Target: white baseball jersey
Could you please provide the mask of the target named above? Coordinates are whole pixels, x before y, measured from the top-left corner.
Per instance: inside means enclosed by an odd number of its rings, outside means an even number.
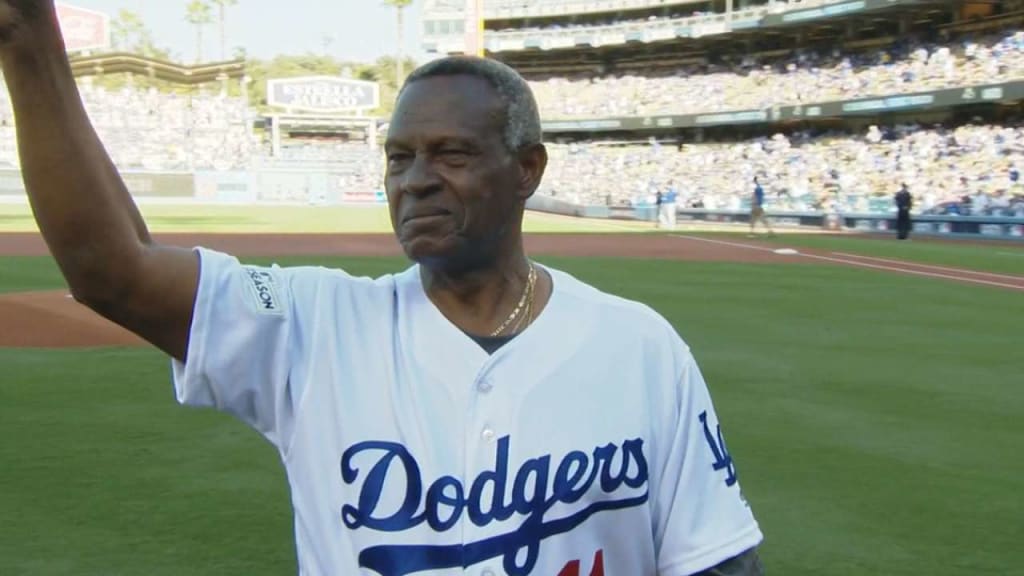
[[[258,431],[278,449],[291,487],[299,572],[303,576],[451,576],[684,576],[706,569],[761,542],[762,533],[741,492],[707,388],[690,350],[666,320],[644,305],[605,294],[551,267],[552,298],[532,326],[491,355],[438,312],[426,296],[415,264],[402,273],[369,279],[319,267],[246,267],[229,255],[200,248],[201,272],[186,364],[171,361],[177,398],[182,404],[214,408],[234,415]]]

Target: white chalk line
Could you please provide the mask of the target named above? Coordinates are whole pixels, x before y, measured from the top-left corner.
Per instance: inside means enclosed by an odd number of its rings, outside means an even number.
[[[928,277],[947,279],[970,283],[1007,288],[1024,291],[1024,286],[958,276],[933,272],[929,272],[897,267],[874,264],[849,259],[828,257],[798,252],[797,255],[809,258],[834,262],[866,268],[891,271]],[[734,242],[683,235],[672,235],[677,238],[693,240],[761,251],[774,252],[774,249]]]
[[[915,267],[963,273],[968,273],[973,275],[1024,281],[1024,276],[1002,274],[963,269],[933,265],[907,262],[898,260],[875,257],[839,252],[833,252],[832,254],[844,257],[907,265],[912,265]]]
[[[720,240],[699,237],[679,234],[674,234],[671,236],[682,239],[687,239],[723,245],[734,247],[750,249],[759,251],[772,252],[776,249],[770,248]]]
[[[872,264],[853,260],[808,254],[800,253],[805,257],[830,261],[875,269],[884,270],[929,277],[949,279],[964,282],[1008,288],[1024,291],[1024,285],[1018,285],[971,278],[970,277],[930,272],[921,271],[905,268]]]

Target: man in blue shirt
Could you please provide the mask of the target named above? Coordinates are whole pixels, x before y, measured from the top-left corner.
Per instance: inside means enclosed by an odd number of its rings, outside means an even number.
[[[755,187],[751,202],[750,219],[750,237],[754,237],[754,230],[757,222],[761,221],[768,230],[769,235],[774,235],[774,231],[764,212],[764,190],[756,176],[754,180]]]
[[[676,189],[674,183],[671,183],[668,188],[662,199],[662,204],[660,207],[664,216],[664,220],[665,226],[669,229],[675,229],[676,225],[676,214],[677,198],[678,194]]]

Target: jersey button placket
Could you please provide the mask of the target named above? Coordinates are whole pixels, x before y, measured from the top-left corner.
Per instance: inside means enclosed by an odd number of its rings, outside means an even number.
[[[473,482],[485,471],[494,470],[498,438],[502,436],[501,401],[495,379],[484,369],[471,384],[471,410],[466,422],[466,458],[465,462],[466,494],[468,496]],[[463,544],[477,542],[492,534],[493,525],[479,527],[468,521],[463,521]],[[482,563],[467,568],[466,573],[481,576],[497,576],[498,572],[491,566],[487,566]],[[484,509],[490,509],[488,504]]]
[[[476,389],[481,396],[489,394],[494,388],[493,380],[487,376],[482,376],[477,380]],[[481,437],[485,443],[490,444],[494,442],[496,437],[496,433],[493,426],[489,423],[486,423],[481,430]]]

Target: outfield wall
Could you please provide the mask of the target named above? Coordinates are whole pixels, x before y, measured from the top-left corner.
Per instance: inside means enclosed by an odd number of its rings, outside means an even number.
[[[354,190],[348,182],[349,174],[341,170],[316,170],[273,168],[243,171],[154,172],[150,171],[121,170],[121,176],[132,195],[143,200],[166,200],[186,202],[257,203],[285,202],[321,204],[371,204],[387,202],[382,190]],[[15,200],[25,196],[25,190],[20,171],[12,169],[0,170],[0,200]]]
[[[335,205],[342,204],[372,205],[387,203],[383,190],[353,191],[342,171],[318,170],[260,169],[249,171],[221,172],[171,172],[121,171],[130,193],[141,201],[157,201],[175,203],[247,203],[258,204],[289,203]],[[945,215],[913,215],[914,234],[936,236],[1024,240],[1024,218]],[[895,213],[858,213],[837,215],[820,212],[769,212],[768,216],[775,226],[800,229],[836,229],[880,233],[893,232],[897,226]],[[656,218],[656,206],[599,206],[581,205],[536,193],[527,203],[528,210],[585,218],[654,222]],[[715,210],[678,208],[677,222],[749,225],[749,212],[745,210]],[[26,198],[20,170],[0,170],[0,201],[17,201]]]
[[[1008,239],[1024,241],[1024,217],[1012,217],[940,215],[912,215],[912,221],[914,234],[954,237]],[[774,226],[799,229],[832,230],[838,229],[877,233],[894,233],[896,226],[896,213],[866,213],[832,214],[821,212],[769,212],[767,216]],[[657,221],[656,206],[620,207],[584,207],[537,197],[526,207],[536,210],[574,216],[631,220]],[[750,222],[750,211],[728,210],[715,210],[678,208],[677,221],[683,224],[688,223],[729,224],[747,226]]]
[[[938,236],[1024,240],[1024,218],[1013,217],[940,215],[912,215],[913,234]],[[876,233],[894,233],[896,229],[896,214],[849,214],[835,215],[809,212],[769,213],[768,216],[775,226],[815,229],[840,229]],[[750,224],[749,212],[693,210],[680,210],[678,216],[679,221],[720,223]]]

